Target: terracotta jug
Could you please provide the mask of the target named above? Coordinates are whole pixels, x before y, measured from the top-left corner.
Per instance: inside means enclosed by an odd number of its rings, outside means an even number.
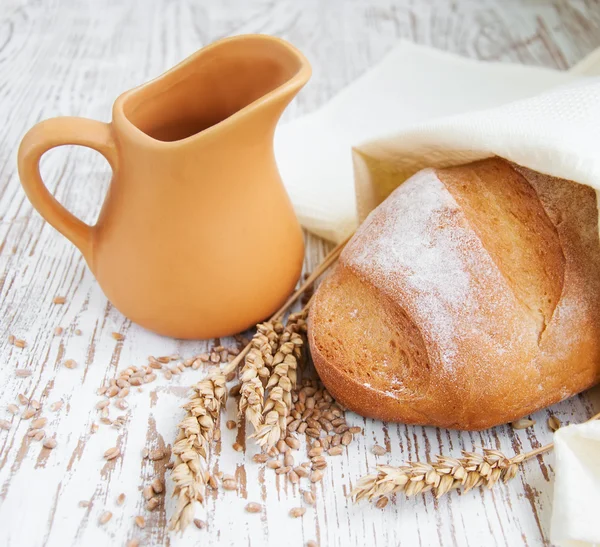
[[[304,251],[302,232],[280,178],[273,154],[273,132],[283,110],[311,76],[310,65],[300,52],[285,41],[265,35],[246,35],[221,40],[205,47],[157,79],[121,95],[114,104],[111,124],[77,117],[58,117],[39,123],[28,132],[21,143],[18,156],[19,177],[30,201],[45,219],[78,247],[110,301],[129,319],[155,332],[179,338],[210,338],[239,332],[270,316],[293,290],[300,274]],[[39,160],[50,148],[68,144],[87,146],[105,155],[113,171],[112,181],[96,224],[91,227],[72,215],[49,193],[40,176]]]

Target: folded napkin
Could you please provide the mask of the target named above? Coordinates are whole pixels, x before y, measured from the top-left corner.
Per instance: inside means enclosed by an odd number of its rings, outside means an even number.
[[[402,41],[379,64],[342,91],[323,107],[315,112],[280,126],[275,137],[275,153],[282,176],[301,223],[310,231],[329,240],[338,242],[351,233],[365,216],[393,190],[393,185],[425,166],[448,166],[496,154],[538,171],[592,185],[600,182],[600,156],[597,152],[600,133],[600,83],[583,76],[600,74],[600,49],[567,72],[520,65],[479,62]],[[353,169],[353,147],[356,172],[356,190]]]
[[[341,92],[318,111],[281,126],[276,133],[275,152],[283,179],[301,222],[309,231],[335,242],[341,241],[401,182],[424,167],[445,167],[497,155],[539,172],[600,188],[600,77],[600,49],[566,72],[526,66],[474,61],[402,41],[378,65]],[[553,543],[569,547],[600,544],[600,519],[596,514],[600,505],[600,421],[563,428],[556,435],[556,481],[551,531]]]

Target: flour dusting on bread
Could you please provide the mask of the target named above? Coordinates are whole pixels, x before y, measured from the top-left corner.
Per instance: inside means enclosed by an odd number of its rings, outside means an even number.
[[[480,245],[463,219],[457,203],[431,169],[426,169],[408,180],[368,217],[342,255],[341,262],[362,278],[374,284],[376,288],[396,301],[402,301],[421,330],[433,336],[445,368],[452,369],[455,358],[455,338],[464,334],[464,329],[477,329],[477,319],[471,317],[480,306],[473,296],[477,293],[475,275],[482,277],[490,274],[493,264],[481,258]]]

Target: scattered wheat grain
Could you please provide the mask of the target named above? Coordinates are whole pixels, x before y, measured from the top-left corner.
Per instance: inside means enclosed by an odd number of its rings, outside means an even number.
[[[293,518],[298,518],[303,516],[306,512],[306,508],[302,507],[294,507],[296,508],[292,508],[289,512],[289,515]]]
[[[148,485],[144,487],[142,492],[144,499],[148,501],[149,500],[153,497],[154,497],[154,491],[152,485]]]
[[[56,412],[60,410],[61,409],[63,405],[63,401],[61,400],[57,401],[56,401],[50,405],[50,409],[52,412]]]
[[[158,506],[160,502],[159,502],[158,498],[154,497],[147,501],[146,507],[148,511],[154,511]]]
[[[112,447],[105,451],[104,456],[105,460],[111,460],[117,458],[121,453],[119,448],[117,447]]]
[[[164,492],[164,484],[162,480],[157,477],[152,481],[151,485],[154,492],[158,494]]]
[[[377,445],[374,445],[371,451],[374,455],[379,456],[383,455],[387,453],[387,449],[386,448],[376,444]]]
[[[244,448],[240,443],[236,442],[235,441],[232,445],[233,449],[238,452],[240,452],[244,450]]]
[[[548,426],[552,432],[554,432],[558,430],[561,426],[561,421],[555,416],[553,415],[548,418]]]
[[[30,428],[35,429],[39,429],[44,427],[47,423],[47,418],[44,417],[33,420],[30,424]]]
[[[310,477],[310,481],[313,483],[316,483],[321,481],[323,477],[324,476],[322,471],[317,469],[318,470],[313,471]]]
[[[536,421],[530,419],[522,418],[511,423],[512,427],[515,429],[519,430],[528,428],[534,425],[535,425]]]
[[[382,496],[377,500],[376,504],[375,502],[376,507],[381,509],[387,506],[389,500],[386,496]]]
[[[27,420],[28,419],[32,418],[36,413],[36,411],[34,408],[30,407],[23,412],[22,417],[22,418]]]

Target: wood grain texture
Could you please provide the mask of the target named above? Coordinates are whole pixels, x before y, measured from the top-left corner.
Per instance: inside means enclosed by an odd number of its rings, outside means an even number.
[[[288,518],[289,508],[301,505],[300,492],[250,460],[257,448],[250,442],[242,454],[230,449],[236,433],[225,429],[211,459],[211,467],[238,476],[239,492],[218,492],[197,514],[208,522],[207,530],[189,529],[182,537],[166,533],[166,522],[173,509],[170,483],[165,501],[152,515],[144,511],[140,489],[153,477],[165,475],[164,463],[142,460],[140,450],[172,444],[187,386],[202,376],[190,370],[168,382],[162,378],[130,396],[126,424],[120,431],[103,425],[96,434],[89,433],[92,423],[98,420],[96,388],[124,367],[146,363],[147,356],[179,353],[187,357],[207,349],[212,342],[183,342],[154,335],[125,320],[107,301],[78,252],[33,211],[18,182],[15,157],[19,141],[27,129],[40,120],[57,115],[78,115],[109,121],[112,101],[123,91],[151,79],[210,41],[236,33],[261,32],[285,37],[305,52],[313,65],[314,78],[284,115],[290,118],[315,109],[379,60],[401,37],[474,58],[567,68],[600,45],[600,4],[597,0],[459,1],[409,0],[257,0],[181,0],[3,0],[0,12],[0,416],[12,422],[9,431],[0,430],[0,545],[11,547],[83,545],[122,545],[135,536],[145,545],[302,545],[313,538],[322,546],[405,545],[547,545],[552,493],[552,456],[529,462],[513,482],[489,492],[455,493],[437,502],[426,494],[410,500],[399,498],[382,510],[365,505],[351,506],[346,497],[356,479],[378,463],[394,463],[482,446],[498,448],[509,454],[537,447],[552,440],[546,421],[551,412],[565,422],[578,422],[600,410],[600,391],[595,389],[538,413],[533,430],[515,431],[506,426],[479,433],[463,433],[365,420],[353,414],[350,421],[365,428],[365,435],[340,457],[332,458],[323,483],[316,488],[317,502],[301,520]],[[85,221],[93,223],[107,189],[109,169],[101,155],[81,148],[65,147],[46,154],[41,170],[49,187],[65,206]],[[52,452],[26,437],[29,422],[5,411],[20,392],[41,402],[47,430],[59,443]],[[305,268],[310,272],[330,247],[309,235]],[[125,457],[107,464],[101,456],[109,446],[119,446]],[[248,500],[263,503],[262,514],[247,514],[243,509]],[[389,447],[389,455],[376,457],[369,451],[375,443]],[[133,524],[134,515],[144,514],[149,522],[142,531]],[[24,350],[8,343],[10,333],[28,342]],[[97,521],[104,509],[114,512],[112,520],[101,527]],[[31,369],[29,378],[15,377],[16,368]],[[65,401],[60,412],[49,412],[51,402]],[[55,295],[66,295],[66,305],[51,304]],[[62,366],[69,357],[79,364],[73,371]],[[128,496],[122,508],[115,504],[121,491]],[[110,335],[114,330],[126,336],[120,343]],[[236,415],[230,400],[226,420]],[[92,501],[88,508],[78,507],[79,500]],[[57,325],[65,329],[61,337],[53,334]]]

